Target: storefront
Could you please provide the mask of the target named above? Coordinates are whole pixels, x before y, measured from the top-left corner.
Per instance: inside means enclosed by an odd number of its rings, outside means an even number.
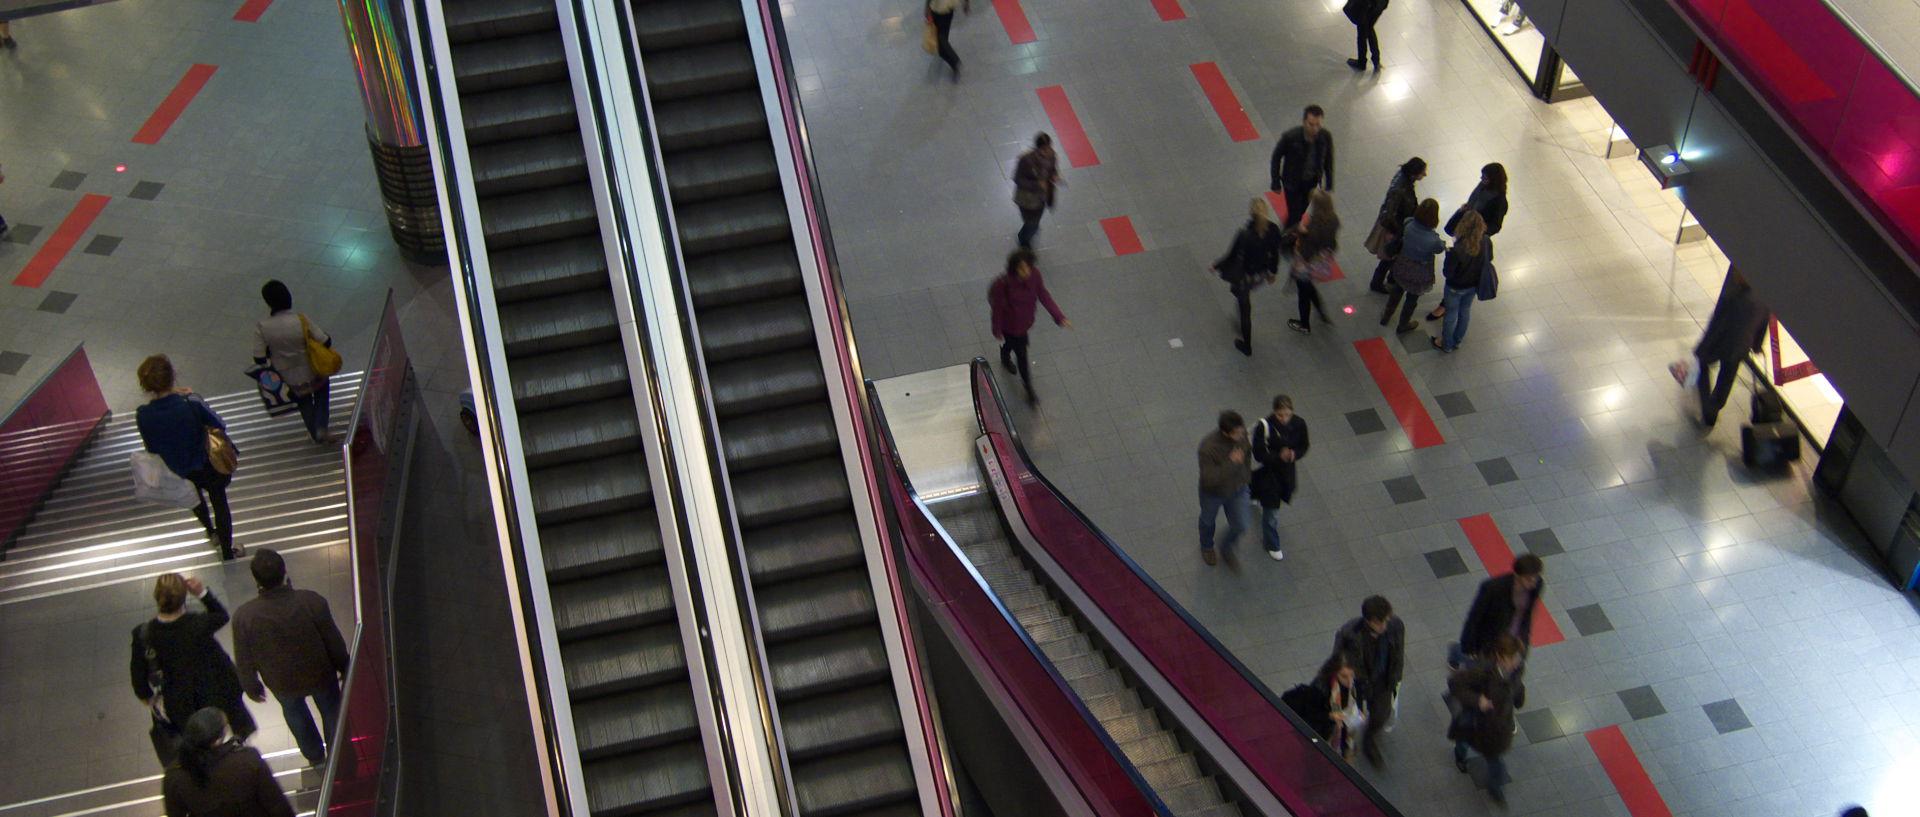
[[[1588,92],[1571,69],[1567,67],[1538,31],[1527,20],[1524,12],[1515,0],[1462,0],[1527,83],[1536,97],[1551,102],[1587,96]]]

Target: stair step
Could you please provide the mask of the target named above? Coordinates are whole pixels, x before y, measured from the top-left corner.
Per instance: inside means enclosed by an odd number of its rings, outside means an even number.
[[[1038,644],[1048,657],[1056,662],[1076,656],[1083,655],[1096,652],[1088,636],[1084,634],[1078,634],[1068,637]]]
[[[670,153],[675,151],[747,140],[768,138],[769,132],[764,103],[756,88],[678,100],[654,99],[654,111],[662,151]]]
[[[805,348],[758,357],[747,358],[711,366],[708,373],[715,411],[722,420],[813,401],[824,401],[826,397],[826,380],[816,349]]]
[[[590,809],[595,814],[629,814],[690,802],[710,795],[705,751],[698,741],[689,741],[633,754],[625,754],[584,764],[584,782]]]
[[[744,37],[745,21],[743,9],[739,4],[704,2],[700,0],[655,0],[632,5],[636,35],[642,51],[688,47]]]
[[[1168,808],[1178,814],[1208,809],[1220,805],[1223,801],[1216,782],[1208,777],[1203,777],[1185,785],[1163,789],[1156,789],[1156,793]]]
[[[736,41],[665,50],[642,51],[650,98],[658,103],[747,89],[757,88],[758,78],[750,45],[742,38]]]
[[[628,570],[659,562],[664,558],[663,545],[656,516],[651,508],[602,516],[570,523],[545,527],[539,533],[546,571],[550,582],[564,582],[617,571]]]
[[[731,473],[745,472],[814,458],[835,456],[840,449],[831,405],[823,400],[739,417],[722,422],[719,435],[723,454]]]
[[[832,817],[917,798],[918,790],[913,768],[904,745],[895,743],[793,764],[793,783],[801,814],[811,817]]]
[[[798,522],[761,528],[743,537],[749,571],[755,583],[778,582],[813,574],[865,565],[865,554],[858,527],[849,515],[828,515]]]
[[[557,30],[558,22],[554,7],[550,0],[489,0],[482,2],[446,2],[442,4],[448,39],[454,45],[550,29]]]
[[[1149,710],[1143,709],[1100,720],[1102,725],[1117,743],[1138,740],[1164,731],[1155,714]]]
[[[582,462],[576,462],[531,472],[530,478],[534,509],[539,522],[544,526],[645,507],[651,503],[651,484],[643,455],[636,452]]]
[[[1071,688],[1084,700],[1093,697],[1130,691],[1119,671],[1110,669],[1104,672],[1077,678],[1067,679]]]
[[[612,298],[607,290],[591,290],[506,304],[499,306],[500,331],[507,355],[511,358],[563,351],[572,351],[585,346],[618,342],[619,323]]]
[[[1189,753],[1183,753],[1174,757],[1145,764],[1136,764],[1137,769],[1152,788],[1157,791],[1169,788],[1179,788],[1202,778],[1202,774],[1193,755]]]
[[[520,417],[521,447],[529,469],[544,468],[621,453],[639,451],[643,445],[636,409],[630,396],[622,395],[594,402],[524,413]]]
[[[452,60],[458,92],[463,95],[511,87],[563,81],[568,78],[565,52],[560,33],[557,29],[479,41],[452,46]]]
[[[598,215],[591,187],[584,182],[551,188],[514,193],[481,199],[479,205],[486,246],[489,252],[586,236],[595,236],[599,229]]]
[[[769,243],[791,241],[791,227],[783,195],[778,190],[730,197],[719,200],[687,203],[675,207],[676,220],[683,252],[688,256],[746,248]]]
[[[781,729],[790,759],[796,762],[831,753],[847,751],[893,739],[903,733],[899,705],[890,684],[874,684],[853,689],[780,704]]]
[[[796,464],[765,469],[731,477],[736,515],[743,529],[750,531],[760,526],[804,519],[851,508],[852,497],[842,464],[838,459],[822,458]]]
[[[568,692],[575,705],[597,697],[659,684],[666,681],[686,677],[686,665],[677,623],[666,623],[644,628],[584,639],[561,646],[562,662]]]
[[[1081,695],[1083,703],[1096,719],[1104,719],[1142,710],[1144,707],[1137,692],[1129,688],[1115,692],[1091,696]]]
[[[768,661],[776,692],[781,699],[804,697],[890,678],[886,649],[877,626],[864,626],[782,644],[768,644]]]
[[[576,739],[583,761],[622,752],[629,752],[680,740],[698,739],[698,723],[690,687],[682,685],[663,685],[603,697],[572,707]]]
[[[849,569],[767,586],[757,586],[754,590],[762,638],[770,644],[812,634],[831,631],[874,620],[876,608],[869,577],[862,564],[861,569]]]
[[[791,350],[814,349],[816,340],[810,313],[805,299],[788,297],[707,310],[698,315],[702,347],[710,366],[744,358]]]
[[[675,612],[673,596],[665,564],[658,564],[632,570],[552,585],[551,604],[557,636],[564,641],[672,620]]]
[[[1124,741],[1116,740],[1124,755],[1137,766],[1144,763],[1152,763],[1179,755],[1184,751],[1177,739],[1171,732],[1161,731],[1141,738]]]
[[[751,141],[675,152],[665,156],[665,170],[673,203],[677,206],[781,189],[780,169],[770,141]]]
[[[470,147],[555,133],[578,133],[579,122],[569,82],[560,81],[513,87],[461,95],[461,111],[466,137]]]
[[[508,366],[517,408],[523,412],[534,412],[618,396],[632,406],[632,394],[624,347],[617,340],[562,351],[514,358]]]

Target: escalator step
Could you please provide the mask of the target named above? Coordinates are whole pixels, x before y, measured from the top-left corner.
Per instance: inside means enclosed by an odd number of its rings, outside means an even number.
[[[539,522],[543,526],[644,507],[651,502],[651,485],[643,454],[637,452],[611,457],[541,469],[531,474],[534,509]]]
[[[1162,801],[1171,811],[1180,814],[1212,808],[1224,802],[1216,783],[1211,777],[1202,777],[1188,784],[1156,790]]]
[[[1189,753],[1182,753],[1171,758],[1146,764],[1135,764],[1138,770],[1151,787],[1157,791],[1169,788],[1178,788],[1192,783],[1201,778],[1202,774],[1193,755]]]
[[[442,5],[449,42],[456,45],[479,40],[496,38],[558,28],[558,20],[553,3],[549,0],[446,0]]]
[[[865,555],[858,527],[848,515],[829,515],[790,524],[760,528],[744,536],[744,548],[751,577],[755,583],[784,581],[806,575],[862,565]]]
[[[1079,655],[1091,653],[1094,649],[1088,636],[1084,634],[1077,634],[1069,637],[1048,642],[1040,642],[1040,646],[1049,658],[1056,661]]]
[[[902,734],[899,704],[890,684],[876,684],[855,689],[779,705],[779,716],[788,755],[795,762],[830,753],[848,751],[894,738]]]
[[[1071,617],[1062,616],[1058,618],[1038,620],[1023,626],[1036,643],[1043,644],[1055,639],[1062,638],[1078,633],[1079,629]]]
[[[585,347],[517,358],[510,363],[509,368],[517,408],[524,413],[619,396],[631,400],[632,394],[624,350],[620,342],[607,342]]]
[[[605,291],[608,284],[608,268],[604,248],[598,235],[594,234],[528,247],[522,247],[491,253],[489,260],[496,301],[505,303],[564,294],[585,290]]]
[[[813,401],[826,399],[826,381],[817,351],[809,348],[733,361],[708,368],[715,413],[722,419]]]
[[[874,620],[876,609],[869,576],[862,565],[862,569],[851,569],[755,588],[762,637],[769,645],[815,633],[829,632]]]
[[[630,571],[606,574],[586,579],[553,585],[551,605],[558,639],[567,641],[671,620],[674,614],[674,601],[666,566],[658,564]]]
[[[737,476],[732,479],[736,515],[743,530],[749,531],[760,526],[797,520],[851,508],[852,495],[840,460],[822,458],[794,465],[767,469]]]
[[[556,29],[495,39],[484,40],[452,47],[452,59],[458,92],[463,95],[512,87],[564,81],[568,79],[566,56],[559,31]]]
[[[654,112],[662,152],[669,152],[755,139],[765,140],[770,136],[762,97],[756,89],[674,101],[655,101]]]
[[[880,631],[874,626],[866,626],[781,645],[768,645],[768,661],[777,695],[782,699],[811,696],[851,686],[876,682],[890,677],[887,653]]]
[[[793,764],[794,787],[803,817],[832,817],[916,797],[917,791],[912,765],[904,746],[896,744],[835,755],[813,761]]]
[[[741,4],[725,2],[716,3],[705,0],[650,0],[632,4],[636,34],[642,51],[685,47],[741,38],[745,35],[745,17]]]
[[[643,56],[649,95],[656,103],[739,90],[757,88],[758,78],[750,44],[743,37],[735,41],[670,50],[657,50]]]
[[[1108,670],[1102,673],[1076,678],[1067,679],[1074,692],[1083,699],[1124,692],[1130,690],[1123,677],[1115,670]]]
[[[553,188],[511,194],[480,200],[480,206],[483,228],[489,253],[544,242],[553,242],[581,236],[598,236],[599,223],[591,188],[585,182]]]
[[[567,132],[474,146],[470,150],[476,195],[487,197],[588,181],[588,175],[585,151],[578,133]]]
[[[799,298],[784,298],[713,309],[698,316],[703,351],[710,366],[748,357],[795,349],[814,349],[815,337],[806,301]]]
[[[1189,810],[1182,814],[1181,817],[1245,817],[1238,804],[1230,802],[1224,802],[1219,805],[1195,810]]]
[[[619,815],[634,814],[710,796],[705,752],[699,742],[687,742],[584,764],[584,781],[592,815]]]
[[[838,454],[838,441],[831,405],[823,401],[765,411],[722,422],[719,434],[723,452],[730,474],[737,475],[769,467]]]
[[[573,708],[576,742],[584,761],[616,753],[633,751],[698,736],[698,723],[690,688],[680,685],[663,685],[657,687],[599,698]]]
[[[459,105],[469,148],[510,139],[527,138],[553,133],[578,132],[579,123],[570,84],[566,82],[551,82],[462,95]]]
[[[1114,739],[1129,760],[1137,766],[1144,763],[1148,764],[1179,755],[1183,752],[1176,737],[1170,732],[1158,731],[1145,737],[1126,740]]]
[[[783,195],[777,191],[751,194],[714,201],[696,202],[674,208],[683,253],[689,256],[785,241],[790,238],[790,225]]]
[[[512,357],[559,351],[618,339],[618,318],[609,292],[601,289],[499,305],[500,332],[507,354]]]
[[[642,443],[636,410],[631,396],[622,395],[592,402],[520,414],[521,447],[530,469],[545,468],[614,454],[640,450]]]
[[[562,660],[568,693],[576,706],[593,698],[652,685],[671,679],[685,677],[686,667],[678,623],[666,623],[645,628],[577,641],[561,646]]]
[[[659,562],[663,557],[663,545],[655,514],[650,510],[632,511],[543,528],[539,533],[544,565],[550,582],[575,580]]]
[[[1080,678],[1095,675],[1107,671],[1110,667],[1105,658],[1097,653],[1089,653],[1054,661],[1055,668],[1063,678],[1071,682]]]
[[[665,170],[674,205],[678,206],[727,197],[780,189],[781,181],[778,165],[770,142],[751,141],[714,147],[670,153],[665,156]]]
[[[1118,692],[1092,696],[1083,696],[1082,699],[1088,710],[1097,719],[1113,717],[1144,708],[1137,692],[1129,689]]]
[[[695,307],[703,309],[802,293],[804,286],[798,261],[791,245],[770,245],[703,255],[687,259],[687,271]]]

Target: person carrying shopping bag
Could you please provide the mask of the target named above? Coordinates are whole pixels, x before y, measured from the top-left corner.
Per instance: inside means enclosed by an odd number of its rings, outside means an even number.
[[[278,280],[270,280],[261,288],[262,296],[270,310],[270,316],[255,324],[253,358],[256,363],[270,363],[290,388],[311,439],[318,444],[331,444],[337,440],[328,430],[330,400],[329,377],[340,369],[340,355],[331,349],[331,337],[302,314],[293,311],[290,290]]]

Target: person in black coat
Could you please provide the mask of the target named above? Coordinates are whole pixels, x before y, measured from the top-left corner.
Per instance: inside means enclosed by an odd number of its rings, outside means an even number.
[[[1349,726],[1356,714],[1364,715],[1364,705],[1357,696],[1357,680],[1351,656],[1336,650],[1322,665],[1311,683],[1296,685],[1280,698],[1315,735],[1331,744],[1343,757],[1351,754],[1352,744]]]
[[[163,779],[163,801],[166,817],[293,817],[294,811],[260,752],[233,739],[225,714],[219,708],[209,707],[196,711],[186,722],[179,761],[168,768]]]
[[[1369,287],[1372,292],[1387,294],[1386,276],[1398,251],[1394,240],[1402,237],[1403,225],[1407,219],[1413,218],[1420,201],[1416,191],[1416,183],[1427,176],[1427,164],[1421,157],[1415,156],[1402,164],[1390,182],[1375,222],[1363,246],[1380,260],[1374,272]]]
[[[215,633],[229,622],[229,613],[199,579],[168,572],[157,579],[153,591],[159,615],[133,629],[129,669],[134,695],[153,713],[155,751],[164,766],[172,761],[177,741],[188,718],[205,707],[216,707],[225,713],[234,732],[243,739],[255,731],[255,723],[241,700],[242,689],[234,664],[225,649],[215,639]],[[201,612],[188,612],[185,604],[189,594],[200,600],[205,609]]]
[[[1332,133],[1323,127],[1324,111],[1318,104],[1305,106],[1301,125],[1286,131],[1277,142],[1270,161],[1270,190],[1283,193],[1287,209],[1283,226],[1291,228],[1300,222],[1307,210],[1309,193],[1320,186],[1332,192],[1334,179],[1334,147]]]
[[[1347,64],[1356,71],[1366,67],[1369,48],[1372,55],[1373,64],[1376,71],[1381,67],[1379,42],[1375,29],[1378,19],[1388,7],[1390,0],[1347,0],[1343,8],[1344,14],[1357,26],[1357,58],[1347,60]]]
[[[1754,298],[1751,287],[1737,270],[1730,270],[1709,321],[1694,351],[1699,368],[1697,387],[1700,396],[1703,424],[1710,429],[1715,423],[1719,412],[1727,402],[1743,360],[1750,351],[1759,352],[1771,317],[1770,311]],[[1713,365],[1719,365],[1718,376],[1709,392],[1709,367]]]
[[[1405,625],[1393,612],[1392,604],[1385,597],[1376,595],[1363,600],[1360,617],[1351,620],[1336,633],[1335,652],[1346,655],[1353,662],[1358,684],[1358,693],[1365,702],[1369,716],[1361,743],[1363,753],[1376,767],[1384,763],[1377,739],[1393,719],[1394,701],[1404,673]]]
[[[1270,557],[1277,561],[1283,559],[1277,516],[1280,505],[1289,504],[1297,486],[1297,461],[1306,455],[1309,443],[1307,425],[1303,419],[1295,414],[1290,396],[1282,394],[1273,397],[1272,413],[1255,424],[1250,433],[1249,441],[1253,455],[1260,468],[1252,474],[1251,493],[1262,507],[1261,524],[1264,545]]]
[[[1468,772],[1467,755],[1469,749],[1480,753],[1486,760],[1484,786],[1493,800],[1502,806],[1506,804],[1502,789],[1507,777],[1502,756],[1510,749],[1515,731],[1515,712],[1522,696],[1518,675],[1521,665],[1521,644],[1513,635],[1502,635],[1491,643],[1486,650],[1457,668],[1449,678],[1447,698],[1452,715],[1446,737],[1455,742],[1454,759],[1459,772]]]
[[[1490,163],[1482,167],[1482,178],[1466,200],[1446,222],[1444,229],[1449,236],[1458,236],[1458,229],[1464,215],[1469,212],[1478,213],[1485,224],[1484,236],[1489,238],[1499,233],[1503,225],[1508,209],[1507,193],[1508,177],[1504,166],[1499,163]],[[1426,316],[1428,320],[1438,320],[1446,314],[1446,306],[1442,304]]]
[[[1234,346],[1244,355],[1251,356],[1251,290],[1263,282],[1270,283],[1276,278],[1281,254],[1282,230],[1273,223],[1270,210],[1264,198],[1257,197],[1251,200],[1249,221],[1237,231],[1226,254],[1212,264],[1210,270],[1228,282],[1237,302],[1240,326],[1240,336]]]
[[[1460,651],[1467,655],[1478,655],[1491,648],[1495,639],[1504,634],[1514,635],[1524,645],[1530,645],[1530,634],[1533,615],[1544,592],[1543,561],[1539,556],[1529,553],[1515,557],[1511,572],[1485,580],[1480,585],[1463,626],[1459,641]]]

